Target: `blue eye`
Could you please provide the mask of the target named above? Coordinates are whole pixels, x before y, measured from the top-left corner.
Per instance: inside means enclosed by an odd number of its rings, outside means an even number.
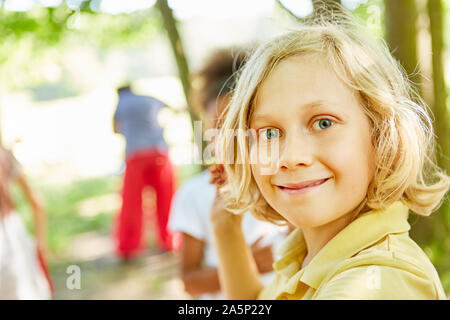
[[[265,140],[271,140],[275,139],[279,137],[279,132],[277,129],[269,128],[267,129],[261,129],[259,134],[263,136],[261,137]]]
[[[322,119],[315,121],[313,124],[313,128],[317,130],[323,130],[328,128],[332,126],[333,125],[333,121],[328,119]]]

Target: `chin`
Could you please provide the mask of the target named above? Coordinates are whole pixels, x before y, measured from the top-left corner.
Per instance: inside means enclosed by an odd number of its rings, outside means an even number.
[[[322,219],[318,219],[318,217],[299,217],[295,219],[295,225],[301,228],[316,228],[326,224],[330,222]]]
[[[323,212],[322,210],[318,209],[299,210],[293,213],[291,208],[290,213],[287,208],[282,208],[281,210],[277,210],[283,217],[296,226],[300,228],[314,228],[322,226],[327,224],[339,218],[339,216],[333,217],[330,218],[327,212]]]

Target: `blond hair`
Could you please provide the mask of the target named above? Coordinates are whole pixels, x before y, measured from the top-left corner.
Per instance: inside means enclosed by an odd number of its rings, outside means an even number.
[[[219,134],[218,149],[224,163],[228,182],[221,190],[227,199],[227,209],[236,214],[250,211],[258,218],[276,223],[285,219],[266,202],[262,196],[251,173],[249,154],[249,143],[244,132],[249,129],[249,123],[254,107],[255,98],[261,85],[279,62],[293,56],[306,55],[325,59],[342,81],[359,93],[361,105],[371,124],[372,140],[376,154],[375,158],[376,168],[366,196],[359,208],[383,209],[399,199],[416,214],[428,216],[439,207],[449,187],[450,179],[436,164],[435,153],[435,138],[433,133],[432,120],[427,111],[427,106],[417,93],[404,70],[392,56],[383,40],[370,37],[354,19],[346,14],[341,14],[339,18],[333,12],[333,19],[319,19],[280,36],[260,46],[252,55],[242,69],[230,103],[225,110],[226,114]],[[234,163],[225,163],[223,158],[229,156],[230,145],[235,150]],[[239,158],[242,164],[235,163]]]

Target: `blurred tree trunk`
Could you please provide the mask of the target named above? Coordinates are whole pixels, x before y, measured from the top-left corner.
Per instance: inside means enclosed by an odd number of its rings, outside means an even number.
[[[449,118],[447,108],[447,90],[445,80],[445,66],[443,58],[444,52],[443,16],[442,0],[428,0],[428,12],[430,23],[430,29],[432,45],[432,59],[433,101],[432,108],[435,118],[435,131],[438,143],[441,149],[437,156],[439,165],[450,174],[450,131]]]
[[[304,22],[308,19],[306,18],[299,17],[287,7],[284,4],[282,0],[275,0],[276,4],[285,11],[288,15],[297,20],[301,22]],[[312,0],[314,12],[315,12],[319,9],[321,5],[326,4],[324,5],[331,4],[329,5],[341,4],[341,0]]]
[[[319,7],[321,2],[326,3],[334,4],[338,3],[336,4],[341,4],[341,1],[339,0],[312,0],[313,6],[315,10]]]
[[[420,75],[418,75],[417,34],[417,23],[418,13],[415,0],[385,0],[385,28],[386,32],[385,37],[391,51],[394,56],[402,65],[419,91],[420,91]]]
[[[444,47],[443,10],[441,0],[428,0],[427,9],[430,23],[429,27],[430,29],[432,49],[432,65],[433,99],[431,106],[434,116],[434,128],[437,138],[438,148],[436,157],[440,167],[446,170],[447,174],[450,174],[450,132],[449,117],[447,109],[447,89],[445,79]],[[449,233],[449,229],[445,211],[450,209],[447,202],[438,211],[431,216],[431,226],[426,230],[425,235],[428,236],[427,240],[442,246],[445,253],[449,251],[447,238]]]
[[[421,78],[418,67],[417,26],[418,12],[415,0],[385,0],[385,14],[386,40],[394,56],[403,66],[420,93],[422,93],[420,88]],[[444,67],[442,58],[443,48],[443,21],[441,0],[428,0],[428,14],[430,22],[430,30],[432,42],[433,96],[430,106],[433,111],[435,132],[438,138],[438,143],[444,155],[448,156],[448,117],[446,109],[446,90],[444,76]],[[422,247],[431,243],[444,242],[447,231],[444,211],[446,206],[442,206],[440,210],[429,217],[419,217],[412,214],[410,221],[412,226],[410,236]],[[449,167],[448,160],[438,153],[437,157],[439,165],[448,171]]]
[[[189,115],[190,113],[192,128],[193,126],[193,122],[198,119],[197,115],[192,109],[190,105],[190,100],[189,96],[190,92],[190,76],[188,64],[181,39],[178,31],[175,19],[173,15],[172,9],[168,5],[167,0],[157,0],[157,6],[160,12],[163,19],[164,26],[171,44],[172,49],[176,62],[180,79],[183,89],[188,108]]]
[[[333,8],[331,11],[333,11],[337,6],[339,11],[339,7],[341,7],[341,1],[339,0],[312,0],[312,2],[314,10],[314,15],[320,14],[321,10],[323,10],[323,6],[324,7],[328,9]]]
[[[420,79],[417,74],[418,59],[417,40],[417,25],[418,13],[415,0],[385,0],[385,38],[392,54],[402,65],[412,82],[419,88]],[[432,225],[429,218],[424,218],[414,215],[410,215],[410,222],[412,227],[410,233],[412,238],[422,246],[427,238],[429,238],[428,233]]]
[[[190,103],[190,91],[191,87],[190,80],[190,74],[188,64],[182,43],[173,14],[172,10],[168,5],[167,0],[157,0],[157,5],[163,19],[164,26],[171,44],[172,49],[177,65],[180,80],[182,84],[188,111],[190,116],[191,126],[195,143],[198,151],[199,157],[193,161],[198,164],[196,160],[201,160],[201,167],[203,170],[206,168],[203,162],[203,150],[205,146],[205,142],[202,135],[199,136],[199,132],[196,129],[195,122],[199,120],[198,116],[193,110]]]

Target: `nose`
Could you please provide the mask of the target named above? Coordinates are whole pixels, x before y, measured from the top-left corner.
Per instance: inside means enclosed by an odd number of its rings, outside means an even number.
[[[308,140],[308,137],[304,136],[291,136],[287,137],[281,147],[281,152],[280,157],[279,168],[284,171],[289,170],[293,170],[299,167],[306,167],[310,166],[313,162],[313,156],[312,147]]]

